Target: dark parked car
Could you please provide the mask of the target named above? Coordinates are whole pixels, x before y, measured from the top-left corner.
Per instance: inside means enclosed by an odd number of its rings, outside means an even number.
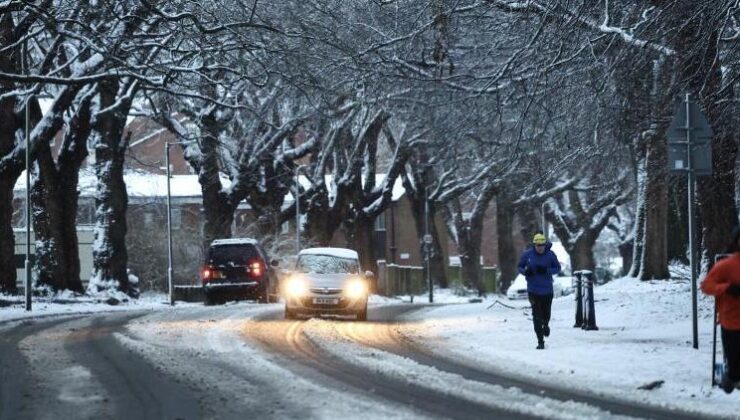
[[[207,253],[205,264],[201,272],[201,278],[204,291],[206,304],[212,304],[222,302],[228,299],[253,299],[265,303],[277,301],[277,276],[274,269],[277,265],[277,261],[270,262],[266,253],[257,240],[249,238],[234,238],[232,239],[219,239],[213,241]]]

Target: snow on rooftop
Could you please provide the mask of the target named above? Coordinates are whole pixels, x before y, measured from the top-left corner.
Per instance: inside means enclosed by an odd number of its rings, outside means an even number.
[[[232,245],[241,245],[246,244],[255,245],[259,243],[256,239],[250,238],[228,238],[226,239],[217,239],[211,242],[211,246]]]
[[[167,180],[166,175],[155,174],[142,171],[128,171],[123,175],[129,197],[167,197]],[[170,180],[171,197],[202,197],[202,191],[197,175],[171,175]],[[97,180],[92,168],[83,168],[80,172],[78,188],[82,197],[95,195],[97,184]],[[397,202],[405,193],[401,180],[396,178],[392,193],[392,200]],[[25,193],[25,170],[17,180],[13,191],[17,194]],[[301,176],[300,183],[305,188],[310,187],[310,182],[307,177]],[[231,184],[229,179],[222,176],[221,181],[224,188],[228,189]],[[376,175],[376,185],[381,184],[386,175]],[[289,192],[285,197],[285,202],[293,202],[293,196]],[[326,180],[327,185],[331,185],[332,177],[327,175]]]
[[[343,248],[321,247],[311,248],[304,249],[300,251],[299,255],[324,255],[333,256],[341,258],[354,259],[359,259],[357,251],[352,250]]]
[[[392,190],[392,201],[396,201],[405,195],[405,190],[401,178],[399,177],[394,182]],[[311,184],[310,180],[306,177],[301,175],[299,178],[300,185],[304,188],[309,188]],[[386,175],[384,174],[376,174],[376,187],[381,185]],[[325,184],[331,189],[333,177],[332,175],[325,175]],[[293,202],[293,197],[291,193],[285,195],[285,200],[289,202]],[[363,180],[363,187],[364,185],[364,178]]]

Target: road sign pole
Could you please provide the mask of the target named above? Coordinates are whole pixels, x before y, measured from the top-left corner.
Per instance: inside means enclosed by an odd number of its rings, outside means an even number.
[[[430,255],[432,243],[427,243],[427,239],[430,235],[429,222],[429,211],[428,190],[428,186],[425,185],[425,197],[424,195],[425,203],[425,239],[424,244],[425,254],[426,270],[428,289],[428,297],[429,303],[433,303],[434,300],[433,295],[433,284],[431,274],[431,260]]]
[[[696,272],[694,249],[694,190],[695,186],[693,165],[692,158],[692,134],[690,116],[691,116],[690,107],[690,94],[687,93],[685,98],[686,110],[686,129],[688,176],[688,224],[690,271],[692,299],[692,319],[693,347],[698,350],[698,318]]]
[[[667,133],[669,148],[669,165],[670,171],[682,174],[686,173],[688,181],[688,221],[690,280],[691,284],[693,348],[698,349],[698,332],[697,275],[696,260],[694,207],[695,195],[695,181],[697,176],[709,176],[712,172],[712,161],[711,144],[713,132],[699,105],[693,100],[688,92],[684,98],[683,103],[679,103]]]

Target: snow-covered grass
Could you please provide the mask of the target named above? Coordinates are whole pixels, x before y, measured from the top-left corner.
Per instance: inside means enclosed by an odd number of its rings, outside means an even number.
[[[511,301],[501,296],[491,297],[478,304],[433,307],[409,315],[414,322],[401,325],[402,333],[424,345],[431,346],[441,354],[463,359],[495,371],[503,371],[549,383],[577,388],[665,406],[675,406],[687,410],[698,410],[712,415],[734,417],[740,416],[740,392],[729,395],[711,385],[711,364],[713,300],[701,295],[699,299],[699,350],[692,348],[691,296],[690,283],[684,280],[674,280],[642,282],[633,278],[622,278],[595,289],[597,331],[586,331],[574,327],[575,304],[573,295],[557,298],[553,302],[551,326],[552,334],[546,341],[546,350],[537,350],[528,301]],[[650,391],[637,388],[655,381],[664,381],[661,387]]]
[[[32,311],[25,311],[25,301],[23,297],[16,296],[0,295],[0,301],[6,302],[10,306],[0,307],[0,323],[36,317],[43,317],[63,315],[87,314],[107,312],[165,309],[169,307],[167,295],[159,293],[145,293],[137,299],[116,300],[114,304],[104,299],[86,296],[80,296],[66,290],[52,297],[32,297]],[[177,302],[178,306],[202,305],[202,303],[187,303]]]

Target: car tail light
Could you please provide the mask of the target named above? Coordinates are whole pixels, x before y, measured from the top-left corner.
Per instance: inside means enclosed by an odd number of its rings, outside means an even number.
[[[201,274],[203,282],[204,283],[206,283],[213,279],[214,275],[214,271],[213,267],[207,266],[202,269],[202,270]]]
[[[259,261],[253,261],[248,264],[247,269],[248,274],[252,277],[261,277],[264,272],[264,268],[261,262]]]

